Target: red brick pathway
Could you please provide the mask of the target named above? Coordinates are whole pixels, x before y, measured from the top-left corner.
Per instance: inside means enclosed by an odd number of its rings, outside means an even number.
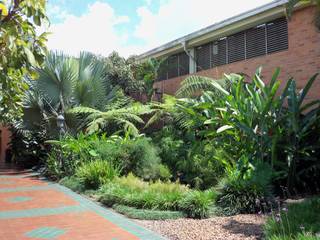
[[[6,171],[1,173],[0,169],[0,240],[37,240],[41,239],[66,240],[159,240],[163,238],[127,219],[122,216],[104,208],[73,192],[59,185],[41,180],[27,172],[22,174],[18,174],[13,171]]]

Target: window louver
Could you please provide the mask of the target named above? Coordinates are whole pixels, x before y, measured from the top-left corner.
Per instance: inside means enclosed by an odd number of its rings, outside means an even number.
[[[167,80],[167,60],[164,60],[159,67],[158,74],[158,79],[157,79],[158,81]]]
[[[261,25],[257,27],[250,29],[246,32],[246,57],[247,59],[259,56],[265,55],[266,53],[266,30],[265,25]]]
[[[267,51],[268,53],[272,53],[288,49],[288,26],[286,18],[281,18],[274,21],[267,23]]]
[[[179,60],[178,55],[173,55],[168,58],[168,78],[171,79],[169,78],[174,78],[178,76],[179,74],[179,69],[178,71],[179,65]]]
[[[227,41],[225,37],[224,39],[220,39],[219,41],[213,43],[212,47],[212,51],[211,66],[213,67],[223,65],[227,63],[227,51],[226,53],[227,47]]]
[[[195,49],[195,54],[197,69],[197,71],[206,70],[213,67],[244,60],[288,49],[288,26],[287,19],[284,17],[262,25],[235,34],[207,44],[205,44]],[[166,80],[166,79],[189,74],[189,56],[184,52],[183,52],[176,55],[169,57],[169,59],[163,63],[159,70],[158,80]]]
[[[206,44],[201,46],[196,49],[196,55],[197,71],[199,71],[209,69],[211,64],[210,63],[211,43],[210,44]]]
[[[189,74],[189,56],[184,52],[179,54],[179,76],[181,76]]]
[[[245,32],[241,32],[228,37],[227,42],[228,40],[228,63],[232,63],[238,61],[244,60],[245,58]]]

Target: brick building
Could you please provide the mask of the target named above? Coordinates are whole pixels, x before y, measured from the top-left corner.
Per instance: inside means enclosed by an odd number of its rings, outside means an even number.
[[[190,34],[147,52],[139,56],[140,61],[153,57],[166,59],[159,72],[159,78],[154,86],[158,91],[168,94],[174,94],[180,86],[181,81],[191,74],[195,74],[218,79],[222,77],[224,73],[243,73],[251,76],[259,66],[263,66],[263,76],[266,82],[270,79],[272,74],[277,67],[281,68],[280,79],[284,81],[292,77],[296,78],[299,88],[303,88],[310,77],[317,72],[320,72],[320,33],[314,25],[316,6],[298,6],[289,22],[286,17],[286,6],[287,0],[277,0],[268,4],[215,24]],[[317,80],[308,98],[312,99],[320,97],[320,79]]]
[[[6,150],[8,149],[10,140],[10,132],[7,127],[0,125],[0,166],[5,162],[6,154]]]

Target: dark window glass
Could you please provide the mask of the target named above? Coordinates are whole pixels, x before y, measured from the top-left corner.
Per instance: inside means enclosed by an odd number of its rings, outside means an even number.
[[[244,60],[245,58],[245,32],[242,32],[235,34],[228,37],[227,39],[228,45],[228,50],[227,48],[228,54],[228,63],[232,63],[238,61]]]
[[[168,61],[166,60],[164,60],[161,64],[158,71],[158,81],[167,80],[167,70],[168,64],[167,66]]]
[[[173,55],[168,58],[168,79],[176,77],[179,75],[178,68],[178,55]]]
[[[227,51],[226,53],[227,47],[227,43],[226,38],[222,39],[221,39],[213,43],[212,48],[211,66],[213,67],[223,65],[227,63]]]
[[[189,74],[189,56],[184,52],[179,54],[179,76],[181,76]]]
[[[286,18],[281,18],[274,21],[267,23],[267,52],[270,53],[276,52],[289,49],[288,48],[288,27]]]
[[[265,55],[266,53],[266,28],[265,24],[254,28],[250,29],[246,32],[246,57],[247,59],[259,56]]]
[[[201,46],[197,48],[196,49],[196,55],[197,71],[205,70],[210,68],[211,66],[210,56],[211,54],[211,42],[210,44],[206,44]]]

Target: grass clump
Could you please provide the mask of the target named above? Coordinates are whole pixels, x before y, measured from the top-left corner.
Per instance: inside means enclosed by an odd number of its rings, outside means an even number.
[[[95,160],[97,161],[92,161],[84,164],[79,167],[76,171],[76,175],[80,180],[82,182],[86,189],[97,189],[102,185],[107,182],[114,179],[114,178],[120,174],[120,169],[113,166],[112,164],[107,161],[99,160]]]
[[[182,218],[186,216],[183,212],[175,211],[161,211],[157,210],[139,209],[122,205],[119,205],[115,204],[114,206],[113,204],[113,209],[122,214],[130,218],[136,219],[147,220],[160,220],[173,219],[177,219]]]
[[[86,189],[82,182],[81,183],[80,179],[74,176],[70,177],[66,177],[60,180],[59,183],[60,184],[70,189],[75,192],[81,193],[85,191]]]
[[[314,198],[310,199],[307,199],[300,203],[293,203],[288,205],[288,208],[284,208],[280,213],[269,218],[265,226],[265,231],[266,239],[271,240],[307,240],[320,239],[320,198]]]
[[[214,195],[211,191],[201,192],[190,190],[187,186],[176,183],[158,181],[153,183],[152,182],[148,183],[141,180],[130,174],[127,177],[117,178],[114,181],[106,183],[100,190],[100,201],[107,206],[112,206],[116,204],[124,205],[140,209],[158,210],[165,211],[182,211],[187,214],[188,217],[203,218],[209,215],[210,206],[212,205]]]

